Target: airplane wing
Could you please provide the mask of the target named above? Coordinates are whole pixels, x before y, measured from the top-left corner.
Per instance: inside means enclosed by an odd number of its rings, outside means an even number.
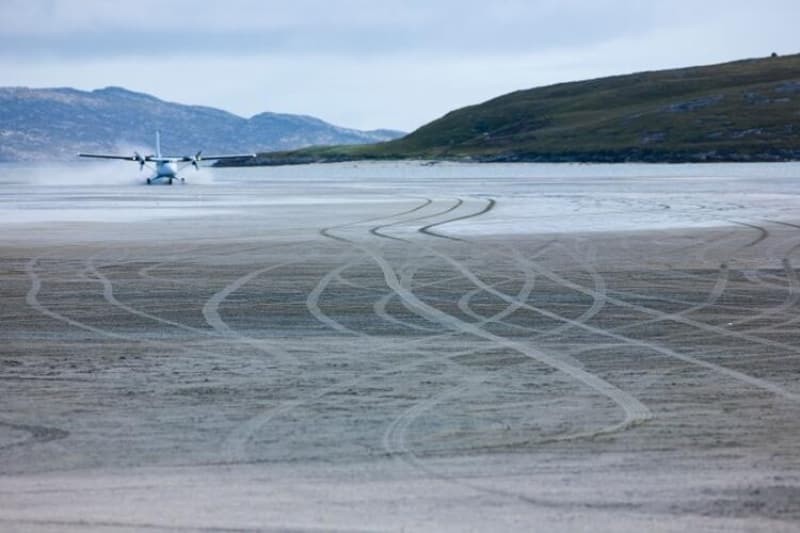
[[[220,155],[210,155],[212,156],[203,155],[199,158],[202,160],[216,160],[239,159],[248,159],[256,157],[256,155],[252,153],[247,154],[242,154]]]
[[[132,156],[112,155],[102,154],[97,154],[79,153],[78,156],[81,157],[90,158],[113,159],[121,160],[138,161],[142,158],[136,155]]]

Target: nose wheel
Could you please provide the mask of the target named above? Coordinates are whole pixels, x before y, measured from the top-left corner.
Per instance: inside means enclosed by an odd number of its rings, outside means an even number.
[[[180,180],[180,183],[185,183],[185,179],[181,177],[173,177],[175,178],[170,178],[166,179],[166,183],[169,185],[173,185],[175,181],[176,180]],[[159,179],[157,178],[147,178],[146,181],[147,185],[149,185],[153,184],[155,179]]]

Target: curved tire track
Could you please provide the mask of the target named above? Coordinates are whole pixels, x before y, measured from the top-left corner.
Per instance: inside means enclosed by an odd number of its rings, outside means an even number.
[[[370,248],[353,242],[353,245],[369,254],[382,270],[386,284],[411,306],[428,319],[454,331],[464,333],[490,341],[497,345],[510,349],[552,368],[559,370],[613,401],[623,409],[625,416],[622,426],[626,427],[646,421],[652,417],[650,410],[636,398],[595,375],[573,366],[536,348],[493,334],[476,325],[462,321],[423,302],[415,295],[403,286],[392,268],[386,260]],[[522,302],[506,297],[506,301],[524,306]],[[503,294],[483,284],[485,289],[496,294]]]
[[[525,304],[525,308],[552,319],[570,322],[587,331],[645,349],[717,372],[760,389],[766,390],[791,401],[800,402],[800,393],[788,391],[775,383],[687,355],[656,344],[632,338],[607,330],[584,324],[562,317],[544,309]],[[644,313],[660,317],[664,316],[668,320],[688,325],[707,332],[734,337],[760,344],[773,346],[796,351],[794,347],[785,344],[743,334],[706,324],[681,316],[671,316],[667,313],[623,301],[612,297],[607,297],[610,303],[638,310]],[[591,290],[565,279],[558,275],[532,263],[533,268],[541,274],[566,287],[586,293],[591,294]],[[477,283],[486,285],[452,258],[446,258],[458,268],[460,268]],[[486,289],[507,301],[514,299],[487,286]]]
[[[496,200],[490,198],[487,201],[487,205],[482,210],[462,216],[431,224],[429,224],[418,229],[418,232],[431,236],[446,239],[457,241],[463,241],[463,239],[446,235],[431,231],[431,228],[438,227],[458,221],[478,217],[487,213],[493,209],[496,205]],[[453,208],[454,210],[463,203],[463,199]]]
[[[254,270],[238,278],[210,297],[203,306],[202,313],[207,323],[216,331],[223,336],[235,339],[240,342],[244,343],[275,357],[285,363],[292,365],[298,365],[299,361],[282,347],[275,343],[264,339],[258,339],[246,336],[231,328],[220,316],[219,307],[230,295],[239,290],[249,282],[266,273],[293,264],[293,262],[285,262]]]

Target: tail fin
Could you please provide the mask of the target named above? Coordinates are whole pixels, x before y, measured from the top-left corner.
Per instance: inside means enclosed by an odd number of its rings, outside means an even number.
[[[156,129],[156,157],[161,158],[160,137],[160,131]]]

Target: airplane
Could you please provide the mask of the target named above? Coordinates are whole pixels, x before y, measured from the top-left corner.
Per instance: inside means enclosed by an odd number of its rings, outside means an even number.
[[[155,167],[147,166],[154,169],[155,174],[146,180],[146,184],[164,183],[172,185],[174,180],[178,179],[184,184],[185,179],[178,176],[178,172],[190,165],[199,170],[199,161],[214,160],[243,159],[255,157],[255,154],[242,154],[224,155],[202,156],[202,152],[198,151],[194,156],[162,156],[160,145],[160,132],[156,130],[156,154],[143,156],[136,152],[131,156],[83,153],[79,153],[77,157],[124,160],[138,162],[141,171],[147,163],[154,163]],[[180,167],[180,163],[186,163]]]

